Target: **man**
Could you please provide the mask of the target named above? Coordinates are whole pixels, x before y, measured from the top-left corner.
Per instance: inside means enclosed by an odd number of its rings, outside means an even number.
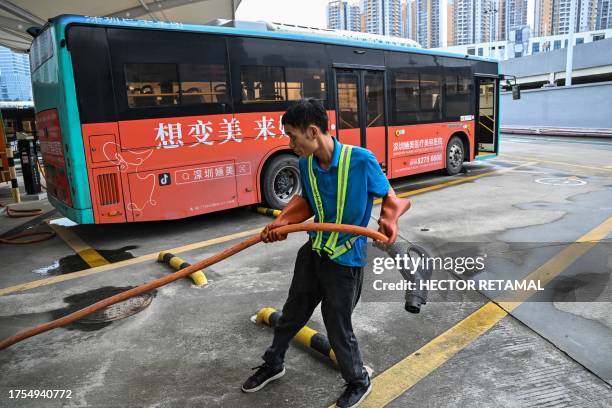
[[[371,390],[370,378],[363,364],[357,341],[352,329],[351,314],[359,299],[363,280],[363,267],[366,261],[366,237],[346,234],[309,232],[310,239],[298,252],[288,298],[282,310],[282,317],[274,331],[274,340],[263,356],[264,364],[241,386],[244,392],[256,392],[272,381],[285,375],[283,361],[290,341],[308,321],[319,302],[328,337],[342,375],[348,386],[335,405],[342,408],[355,407],[364,400]],[[300,158],[299,165],[303,189],[301,196],[294,196],[275,221],[264,228],[261,235],[265,243],[287,239],[274,228],[304,221],[316,214],[315,221],[368,226],[374,197],[384,197],[378,230],[388,237],[391,244],[397,237],[397,218],[409,208],[409,202],[396,197],[374,155],[368,150],[359,147],[344,145],[328,134],[328,118],[324,108],[316,99],[300,100],[288,109],[282,119],[285,132],[290,139],[290,146]]]

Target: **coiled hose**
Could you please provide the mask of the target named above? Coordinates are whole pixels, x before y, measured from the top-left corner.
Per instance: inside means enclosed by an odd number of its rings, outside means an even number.
[[[173,273],[120,293],[62,317],[16,334],[5,339],[0,342],[0,351],[12,345],[28,338],[71,323],[106,307],[160,287],[182,278],[194,272],[208,267],[260,242],[261,236],[257,234],[212,256],[195,263],[188,267]],[[305,231],[321,231],[346,233],[365,236],[384,243],[388,241],[387,237],[381,233],[368,228],[353,225],[326,223],[308,223],[306,224],[293,224],[276,228],[281,234]]]

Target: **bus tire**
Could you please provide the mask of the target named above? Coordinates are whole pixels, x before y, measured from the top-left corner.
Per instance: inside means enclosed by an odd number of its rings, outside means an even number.
[[[302,189],[300,178],[298,159],[297,157],[289,154],[280,154],[269,161],[265,166],[263,170],[262,181],[262,195],[267,205],[271,208],[280,209],[284,208],[292,197],[296,194],[300,194]]]
[[[457,136],[453,136],[450,140],[447,146],[446,151],[446,171],[448,175],[455,175],[459,173],[463,170],[463,163],[465,155],[465,148],[463,143],[461,139]]]

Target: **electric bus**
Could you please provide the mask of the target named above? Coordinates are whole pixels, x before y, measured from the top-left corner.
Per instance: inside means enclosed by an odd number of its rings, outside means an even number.
[[[390,40],[361,40],[327,31],[293,30],[271,24],[198,25],[101,17],[63,15],[52,19],[34,34],[30,55],[36,122],[45,169],[49,200],[63,215],[78,223],[118,223],[177,219],[261,202],[280,209],[301,189],[297,161],[281,123],[282,114],[292,102],[301,98],[316,98],[324,104],[330,119],[329,133],[344,143],[371,149],[389,179],[444,169],[451,175],[461,172],[464,162],[497,156],[499,145],[499,75],[497,62],[472,55],[459,55],[420,48],[417,43],[399,44]]]

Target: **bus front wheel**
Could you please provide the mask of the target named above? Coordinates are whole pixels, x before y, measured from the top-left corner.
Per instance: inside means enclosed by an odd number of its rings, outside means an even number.
[[[301,193],[301,186],[298,162],[298,158],[292,155],[286,154],[282,154],[275,157],[267,163],[263,171],[262,184],[262,189],[263,197],[267,205],[272,208],[279,209],[284,208],[293,196]]]
[[[462,141],[458,136],[453,136],[450,140],[447,146],[446,153],[446,171],[448,175],[455,175],[462,171],[463,167],[464,155],[464,146]]]

